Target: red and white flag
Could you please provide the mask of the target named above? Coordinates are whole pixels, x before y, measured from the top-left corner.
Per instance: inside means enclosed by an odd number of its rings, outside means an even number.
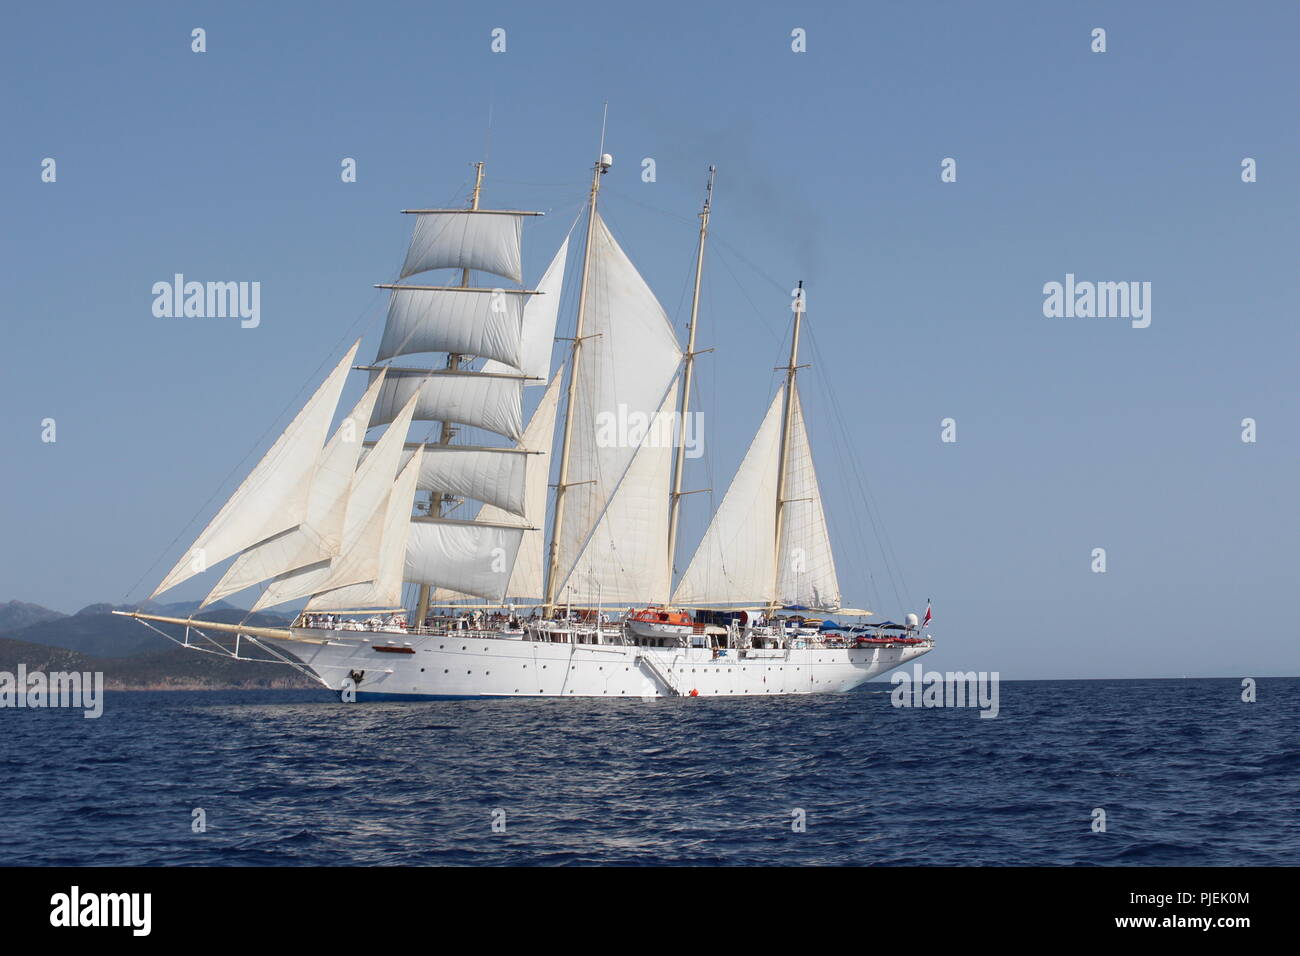
[[[926,626],[931,622],[932,618],[931,604],[928,598],[927,603],[927,608],[922,623],[922,627]]]

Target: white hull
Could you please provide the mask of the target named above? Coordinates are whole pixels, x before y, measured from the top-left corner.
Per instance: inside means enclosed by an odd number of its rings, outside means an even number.
[[[295,629],[295,635],[322,643],[260,639],[298,658],[331,689],[344,690],[353,674],[362,675],[356,688],[359,699],[369,696],[447,698],[488,697],[623,697],[788,695],[845,692],[882,673],[929,652],[931,643],[857,648],[731,649],[716,659],[710,649],[556,642],[505,638],[494,632],[463,631],[437,635],[306,629]],[[382,651],[376,647],[405,648],[410,651]]]

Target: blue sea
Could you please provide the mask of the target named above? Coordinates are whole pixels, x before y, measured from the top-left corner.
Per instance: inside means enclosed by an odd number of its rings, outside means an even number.
[[[1260,679],[1257,703],[1243,703],[1236,679],[1002,682],[997,719],[981,719],[978,710],[891,707],[889,684],[875,683],[848,695],[772,699],[506,700],[342,704],[324,691],[108,693],[103,717],[90,721],[74,710],[0,710],[0,863],[80,865],[781,864],[921,865],[1300,865],[1300,679]],[[1093,832],[1094,809],[1105,811],[1106,832]],[[195,809],[201,809],[207,830],[194,833]]]

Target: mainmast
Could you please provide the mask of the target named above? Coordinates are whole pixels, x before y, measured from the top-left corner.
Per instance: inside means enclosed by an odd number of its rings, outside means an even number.
[[[597,199],[600,186],[600,178],[612,165],[612,157],[602,152],[594,166],[589,198],[589,217],[582,269],[580,290],[567,389],[564,425],[555,501],[544,591],[544,614],[551,615],[555,605],[555,590],[559,573],[559,537],[563,524],[572,434],[572,422],[582,348],[591,256],[597,218]]]
[[[687,426],[694,364],[697,322],[700,297],[703,260],[711,208],[711,198],[716,168],[710,165],[706,197],[700,215],[700,226],[693,294],[680,404],[679,430],[674,468],[673,488],[671,496],[667,557],[668,563],[667,590],[663,603],[666,607],[671,601],[676,546],[685,462],[685,434]]]
[[[803,283],[800,279],[793,304],[794,320],[789,363],[786,367],[787,375],[784,402],[778,471],[774,548],[774,570],[775,578],[773,590],[772,609],[776,609],[780,596],[778,590],[780,578],[781,558],[780,552],[787,479],[787,467],[793,422],[798,352],[802,317],[804,309]]]
[[[416,627],[423,627],[428,613],[431,587],[426,584],[420,584],[418,593],[416,619]],[[484,162],[480,161],[475,164],[476,176],[468,208],[475,211],[479,209],[481,187],[484,175]],[[443,517],[443,507],[449,497],[443,492],[434,492],[430,498],[428,512],[436,517]],[[455,433],[455,423],[443,420],[440,425],[439,445],[448,445]],[[459,370],[462,356],[457,353],[449,353],[446,368],[451,371]],[[469,288],[471,270],[466,268],[462,270],[461,288]]]

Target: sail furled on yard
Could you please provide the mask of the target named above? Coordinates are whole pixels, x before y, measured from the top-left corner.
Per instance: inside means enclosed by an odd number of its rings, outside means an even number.
[[[647,567],[642,585],[634,583],[640,572],[631,565],[602,572],[597,559],[583,563],[583,554],[641,446],[633,433],[654,419],[669,392],[683,357],[677,338],[662,306],[597,214],[589,254],[586,318],[571,419],[571,440],[563,526],[557,530],[558,574],[553,593],[559,598],[582,561],[586,582],[571,582],[589,593],[605,590],[615,592],[614,577],[626,579],[616,589],[630,600],[660,600],[655,581],[662,583],[666,546],[657,554],[654,572]],[[611,511],[601,538],[628,543],[666,534],[668,498],[664,493],[662,518],[653,508],[629,506]],[[645,465],[669,471],[672,457],[652,454]]]
[[[203,606],[283,573],[330,558],[341,551],[347,503],[365,432],[381,382],[377,378],[336,429],[323,451],[312,479],[306,511],[301,522],[294,527],[245,549],[232,563],[226,573],[204,600]]]
[[[408,354],[432,352],[446,352],[486,357],[515,369],[523,362],[525,301],[532,296],[525,291],[495,289],[436,289],[404,288],[400,286],[392,289],[384,332],[376,359],[381,361]]]
[[[784,390],[781,386],[674,593],[674,603],[682,606],[767,604],[773,600],[776,577],[774,544],[775,540],[776,501]]]
[[[798,389],[791,392],[792,403],[784,498],[781,523],[780,562],[777,583],[777,600],[782,603],[821,609],[839,608],[841,596],[820,489],[817,479]]]
[[[669,569],[665,559],[668,543],[671,468],[674,454],[674,411],[678,389],[674,379],[641,440],[626,471],[586,543],[563,589],[557,592],[564,602],[585,606],[604,604],[624,605],[650,602],[670,590]],[[627,440],[637,441],[635,433],[630,433]]]
[[[402,369],[389,367],[370,422],[371,427],[389,423],[412,397],[418,395],[413,418],[422,421],[447,421],[484,428],[517,441],[522,435],[522,400],[523,382],[522,378],[469,371],[433,371],[422,369]],[[372,376],[380,374],[378,369],[373,369]]]
[[[346,610],[375,608],[394,609],[402,606],[404,560],[420,463],[413,456],[400,471],[382,506],[375,509],[363,534],[366,540],[365,548],[377,547],[378,554],[373,577],[316,593],[306,605],[305,611]]]
[[[493,360],[484,365],[483,371],[522,374],[528,377],[525,385],[546,385],[549,379],[555,333],[561,301],[563,281],[569,242],[567,236],[535,289],[537,294],[526,297],[522,315],[522,361],[518,363]]]
[[[523,212],[460,209],[422,211],[414,213],[417,218],[408,252],[400,273],[401,278],[427,271],[447,268],[482,271],[517,282],[521,281],[521,241]]]
[[[350,584],[374,580],[378,572],[379,549],[382,545],[382,533],[374,530],[372,519],[386,504],[395,480],[416,401],[413,395],[390,427],[360,463],[353,475],[345,513],[341,548],[338,555],[279,575],[268,586],[251,610],[258,610]]]
[[[344,385],[347,371],[360,342],[355,343],[319,388],[151,595],[152,598],[244,549],[299,525],[306,511],[312,478]]]

